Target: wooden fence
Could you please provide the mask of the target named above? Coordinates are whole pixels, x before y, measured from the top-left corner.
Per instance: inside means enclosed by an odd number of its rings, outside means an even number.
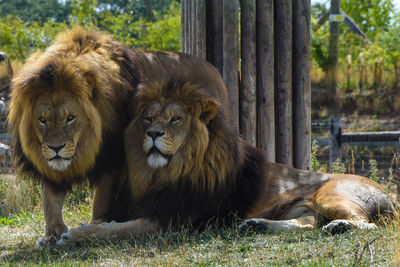
[[[195,55],[207,60],[216,66],[220,71],[228,88],[230,108],[234,125],[244,138],[264,151],[268,160],[287,164],[303,169],[310,169],[311,138],[310,39],[310,0],[182,0],[181,13],[181,43],[183,52]]]
[[[388,146],[393,147],[394,151],[400,152],[400,131],[369,132],[356,132],[342,133],[341,122],[341,116],[331,116],[330,122],[322,125],[318,123],[313,123],[313,126],[321,126],[330,128],[330,134],[329,138],[315,138],[314,140],[320,145],[329,145],[329,162],[333,162],[338,159],[342,159],[342,146],[347,145],[362,145],[370,147],[383,146]]]

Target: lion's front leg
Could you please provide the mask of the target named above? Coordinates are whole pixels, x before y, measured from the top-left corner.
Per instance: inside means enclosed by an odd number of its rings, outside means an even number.
[[[96,224],[107,222],[109,216],[111,204],[113,200],[114,186],[115,181],[118,176],[119,172],[115,172],[117,173],[103,175],[100,181],[96,186],[93,203],[93,209],[91,223]]]
[[[114,239],[122,239],[127,237],[130,235],[138,235],[146,233],[153,232],[159,230],[159,228],[156,223],[148,219],[142,218],[138,219],[125,222],[115,222],[96,224],[85,224],[78,227],[70,229],[69,231],[63,234],[57,244],[63,246],[65,246],[84,241],[93,240],[101,240],[113,238]]]
[[[47,244],[51,245],[55,243],[60,237],[62,233],[66,232],[68,229],[63,220],[62,214],[62,210],[66,194],[66,190],[62,189],[55,189],[52,185],[45,181],[41,181],[42,196],[44,209],[45,223],[46,223],[45,230],[45,236],[37,241],[37,246],[42,246]]]

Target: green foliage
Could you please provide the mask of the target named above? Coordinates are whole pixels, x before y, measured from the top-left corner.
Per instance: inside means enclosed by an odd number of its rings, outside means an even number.
[[[349,63],[349,57],[352,70],[351,76],[355,76],[362,69],[373,72],[377,64],[385,70],[389,68],[394,69],[395,64],[400,60],[400,50],[397,44],[400,38],[398,34],[400,29],[398,25],[399,20],[391,0],[368,0],[364,1],[352,0],[341,0],[340,5],[342,10],[349,15],[367,36],[371,43],[369,44],[358,35],[352,33],[345,23],[340,23],[339,52],[339,68],[345,72]],[[312,32],[312,47],[311,54],[314,65],[326,71],[328,65],[329,27],[329,21],[326,21],[319,29]],[[318,18],[330,11],[324,5],[318,4],[312,6],[312,27],[316,26]],[[355,85],[354,81],[346,81],[350,85]]]
[[[312,143],[311,156],[311,171],[312,171],[316,172],[320,170],[321,166],[321,165],[317,158],[317,154],[319,146],[318,145],[317,141],[313,141]]]
[[[11,59],[24,59],[31,53],[39,49],[43,49],[49,45],[57,33],[67,28],[67,24],[51,21],[50,20],[44,23],[36,22],[29,23],[24,21],[19,18],[10,15],[5,18],[0,18],[0,49],[8,54]]]
[[[148,49],[155,50],[161,50],[180,51],[180,25],[181,21],[180,14],[180,7],[177,2],[173,2],[170,7],[167,13],[162,15],[156,12],[154,18],[155,16],[155,22],[146,23],[143,41],[144,47]]]
[[[346,167],[344,163],[343,164],[339,158],[337,160],[329,164],[329,173],[340,174],[342,174],[346,172]]]
[[[379,182],[381,179],[382,178],[378,176],[378,170],[377,161],[372,159],[373,160],[369,160],[369,162],[368,162],[370,170],[369,171],[369,178],[370,178],[376,182]]]
[[[11,225],[15,223],[15,220],[12,218],[0,217],[0,225],[6,226]]]
[[[176,1],[157,0],[152,2],[151,11],[153,20],[149,21],[145,20],[143,12],[128,12],[132,7],[144,6],[145,0],[122,0],[113,2],[101,0],[72,0],[65,3],[70,6],[71,10],[70,14],[65,18],[64,22],[59,22],[51,16],[41,20],[24,20],[28,17],[22,15],[16,11],[5,17],[0,18],[0,50],[6,52],[12,60],[24,60],[30,54],[39,49],[43,49],[50,45],[56,34],[69,27],[76,25],[81,25],[87,28],[98,28],[114,35],[115,39],[132,48],[139,48],[155,50],[169,50],[180,51],[180,4]],[[24,3],[31,0],[22,0],[16,1],[13,6],[9,3],[4,3],[0,0],[0,10],[6,10],[15,9],[19,6],[18,3]],[[41,0],[40,3],[46,3],[50,4],[51,0]]]
[[[361,1],[357,0],[341,0],[341,9],[349,15],[369,38],[369,39],[374,40],[378,33],[389,29],[394,10],[393,1],[391,0],[365,0]],[[348,30],[345,26],[343,30]]]
[[[70,0],[63,1],[55,0],[0,0],[0,17],[4,18],[10,15],[17,17],[25,21],[46,21],[48,20],[60,22],[65,21],[71,13]]]
[[[72,0],[71,5],[72,9],[72,13],[70,19],[71,24],[74,25],[81,25],[87,27],[92,27],[96,25],[97,25],[96,10],[97,0]]]

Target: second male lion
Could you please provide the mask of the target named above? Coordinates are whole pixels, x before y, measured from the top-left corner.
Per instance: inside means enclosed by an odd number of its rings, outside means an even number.
[[[130,234],[139,234],[167,229],[171,225],[175,227],[189,223],[195,227],[207,224],[211,220],[215,219],[223,223],[228,223],[237,217],[244,220],[241,228],[245,229],[250,228],[274,230],[289,230],[312,229],[323,219],[330,222],[322,228],[324,232],[337,233],[353,228],[371,229],[377,226],[372,222],[380,216],[395,213],[394,203],[379,185],[367,178],[354,175],[324,174],[299,170],[280,164],[267,162],[262,152],[244,141],[233,129],[229,123],[219,98],[215,96],[214,88],[203,87],[192,83],[190,79],[184,78],[180,80],[146,83],[140,85],[136,96],[135,115],[125,131],[125,148],[127,160],[128,176],[126,188],[132,197],[120,200],[114,220],[121,221],[96,225],[84,225],[70,230],[61,237],[59,244],[68,244],[92,238],[101,239],[112,237],[122,238]]]

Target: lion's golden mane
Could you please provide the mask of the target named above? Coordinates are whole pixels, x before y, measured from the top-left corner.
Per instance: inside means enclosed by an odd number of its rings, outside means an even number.
[[[70,184],[81,179],[94,165],[104,141],[103,138],[108,134],[119,130],[122,118],[118,118],[121,112],[122,101],[127,98],[129,87],[121,78],[120,67],[117,60],[121,60],[123,50],[115,48],[118,44],[112,41],[111,37],[94,31],[88,32],[84,29],[79,27],[59,35],[52,46],[44,51],[33,54],[27,61],[23,69],[16,74],[12,81],[12,89],[8,120],[11,131],[15,137],[14,154],[15,163],[22,172],[32,172],[46,177],[50,182],[61,185]],[[86,117],[91,124],[88,131],[80,137],[78,149],[74,155],[74,159],[70,167],[62,172],[51,169],[41,155],[41,145],[38,138],[34,135],[33,124],[37,122],[37,118],[33,118],[33,110],[35,102],[40,95],[52,95],[63,92],[67,92],[72,95],[85,112],[81,115]]]

